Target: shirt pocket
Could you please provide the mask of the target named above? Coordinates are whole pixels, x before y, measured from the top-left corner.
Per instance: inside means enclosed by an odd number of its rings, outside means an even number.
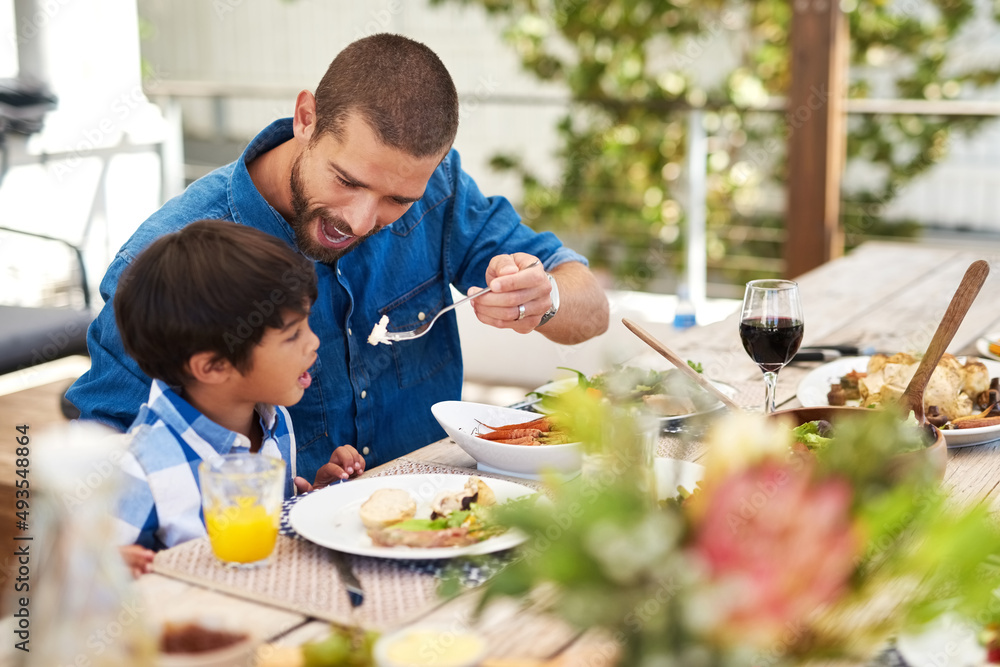
[[[391,348],[400,388],[405,389],[423,382],[451,363],[460,363],[460,353],[457,323],[453,315],[447,314],[436,322],[430,332],[417,339],[392,343]],[[442,274],[438,274],[380,310],[380,314],[389,315],[390,331],[411,330],[428,323],[450,300],[450,289]]]
[[[309,371],[311,376],[311,386],[306,390],[299,402],[288,409],[292,417],[292,428],[294,432],[297,452],[301,452],[313,443],[325,437],[328,431],[322,380],[322,362],[318,357]],[[308,415],[308,418],[295,418],[301,415]]]

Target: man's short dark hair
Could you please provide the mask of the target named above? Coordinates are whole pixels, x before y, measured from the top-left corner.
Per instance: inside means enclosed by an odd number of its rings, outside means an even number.
[[[415,157],[439,155],[452,146],[457,133],[459,110],[457,93],[450,75],[436,54],[426,46],[402,36],[390,34],[376,34],[359,40],[349,45],[336,56],[316,90],[316,138],[328,131],[340,138],[345,120],[350,113],[358,113],[370,126],[384,144],[403,151]]]
[[[148,376],[178,387],[191,379],[185,368],[192,355],[207,351],[232,363],[240,372],[249,371],[253,348],[260,343],[266,328],[282,329],[284,311],[305,314],[317,296],[317,279],[312,263],[277,238],[256,229],[231,222],[204,219],[157,239],[144,250],[122,274],[113,298],[115,315],[124,348]]]

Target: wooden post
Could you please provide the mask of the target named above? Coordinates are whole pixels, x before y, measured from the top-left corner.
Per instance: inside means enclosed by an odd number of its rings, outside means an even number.
[[[839,223],[840,185],[845,158],[846,119],[847,25],[837,0],[790,0],[793,7],[791,30],[791,82],[786,113],[788,158],[786,237],[784,252],[787,277],[795,277],[841,255],[843,251],[843,235]]]

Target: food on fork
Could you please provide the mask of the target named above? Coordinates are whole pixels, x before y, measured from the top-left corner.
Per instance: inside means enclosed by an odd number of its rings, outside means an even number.
[[[361,520],[365,527],[370,530],[381,529],[414,517],[417,508],[414,499],[405,490],[388,488],[375,491],[361,506],[359,512]]]
[[[377,346],[380,342],[391,346],[391,340],[386,337],[389,320],[388,316],[383,314],[378,323],[376,323],[368,338],[368,342],[370,345]]]

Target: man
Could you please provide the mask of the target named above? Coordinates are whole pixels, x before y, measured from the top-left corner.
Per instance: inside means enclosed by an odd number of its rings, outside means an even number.
[[[213,218],[248,225],[272,234],[315,261],[319,294],[308,321],[321,340],[309,390],[290,411],[295,425],[299,471],[306,479],[318,479],[336,447],[350,444],[362,453],[369,468],[444,437],[429,408],[436,402],[460,397],[463,370],[455,315],[444,316],[427,335],[415,340],[371,347],[366,340],[376,322],[388,315],[391,330],[415,329],[451,302],[450,284],[470,294],[488,285],[493,292],[471,302],[481,323],[525,333],[535,330],[557,343],[576,344],[606,331],[609,304],[582,257],[562,245],[554,235],[530,231],[505,199],[483,197],[451,146],[457,133],[458,99],[451,77],[435,54],[423,45],[397,35],[380,34],[352,43],[334,59],[314,94],[304,90],[297,96],[293,118],[273,122],[249,144],[240,159],[198,180],[145,221],[115,257],[100,287],[107,303],[87,334],[93,367],[66,393],[85,419],[95,419],[123,430],[131,424],[151,382],[125,353],[115,325],[111,301],[121,272],[153,240],[199,219]],[[280,303],[260,303],[261,317],[233,322],[233,337],[242,338]],[[515,351],[497,350],[498,361]],[[543,267],[526,268],[538,258]]]

